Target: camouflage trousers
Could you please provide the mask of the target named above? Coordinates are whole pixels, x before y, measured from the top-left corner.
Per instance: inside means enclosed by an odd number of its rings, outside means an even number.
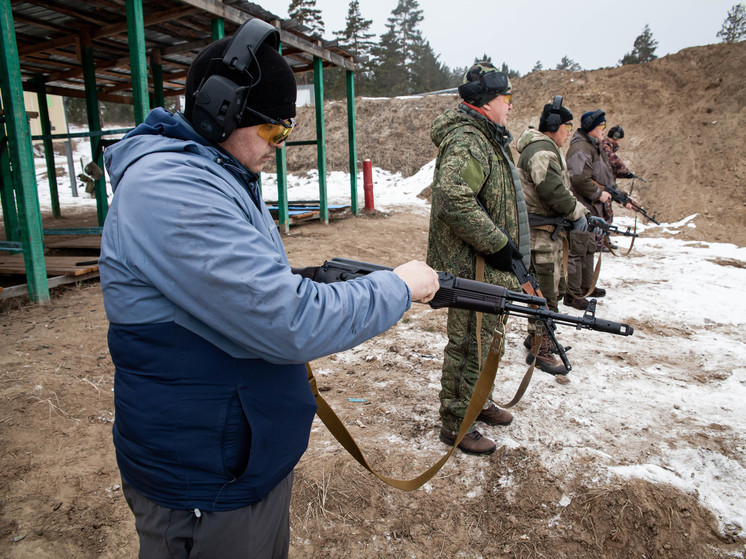
[[[504,317],[488,314],[482,314],[481,343],[481,356],[477,357],[476,320],[476,312],[450,308],[448,312],[447,328],[448,342],[445,349],[441,380],[440,403],[440,414],[443,427],[451,431],[458,431],[473,393],[482,367],[488,355],[494,332],[497,327],[504,335]],[[474,426],[470,426],[470,431],[474,431]]]
[[[567,283],[567,293],[576,297],[580,297],[584,295],[589,291],[593,281],[594,263],[594,257],[596,246],[596,240],[597,234],[587,232],[569,232],[569,249]]]
[[[531,270],[538,282],[542,293],[546,299],[548,308],[557,312],[559,300],[566,294],[566,282],[564,266],[564,240],[564,235],[560,235],[553,241],[550,232],[532,227],[530,236],[531,244]],[[533,336],[537,328],[542,330],[542,323],[531,320],[528,323],[528,332]]]

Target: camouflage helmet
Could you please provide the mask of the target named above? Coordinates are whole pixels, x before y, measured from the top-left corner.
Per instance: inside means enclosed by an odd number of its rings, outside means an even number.
[[[499,71],[492,63],[485,61],[481,61],[476,63],[469,68],[465,74],[463,80],[463,84],[458,88],[459,94],[464,101],[476,106],[483,106],[499,95],[504,95],[510,93],[512,88],[509,78],[505,72]]]

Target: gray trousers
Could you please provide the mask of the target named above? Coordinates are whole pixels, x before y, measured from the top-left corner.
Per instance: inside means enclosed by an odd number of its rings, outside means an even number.
[[[126,481],[122,479],[122,487],[125,498],[134,515],[140,543],[139,559],[287,559],[289,547],[289,509],[293,479],[292,472],[261,501],[236,510],[217,512],[172,509],[158,505],[135,491]]]

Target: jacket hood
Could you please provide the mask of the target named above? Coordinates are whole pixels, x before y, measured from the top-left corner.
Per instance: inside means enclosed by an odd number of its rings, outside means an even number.
[[[557,148],[556,144],[548,136],[534,128],[529,128],[522,133],[516,143],[516,148],[519,154],[529,145],[536,142],[543,141],[550,142]]]
[[[196,133],[187,120],[179,113],[173,114],[161,108],[155,108],[147,117],[145,121],[127,134],[123,139],[107,149],[104,154],[105,164],[110,177],[113,191],[115,190],[128,167],[143,156],[159,152],[189,151],[214,160],[227,155],[215,145]]]
[[[447,135],[453,131],[466,125],[473,125],[481,128],[478,122],[474,119],[464,114],[452,109],[448,109],[442,114],[435,118],[431,127],[431,138],[436,147],[439,147]]]
[[[513,138],[509,131],[504,127],[496,124],[474,110],[462,103],[457,110],[448,109],[441,115],[436,117],[431,128],[431,139],[437,148],[451,132],[459,128],[467,125],[475,127],[481,131],[487,138],[492,138],[506,150]]]

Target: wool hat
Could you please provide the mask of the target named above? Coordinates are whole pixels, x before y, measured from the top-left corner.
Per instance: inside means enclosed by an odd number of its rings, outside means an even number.
[[[462,85],[458,89],[459,94],[464,101],[475,106],[480,107],[488,103],[499,95],[506,95],[511,93],[512,87],[508,75],[504,72],[498,71],[494,65],[486,61],[482,61],[476,63],[469,68],[464,76]]]
[[[196,93],[207,78],[214,75],[223,76],[235,82],[237,86],[248,86],[254,84],[249,91],[246,106],[273,119],[282,120],[295,117],[297,88],[294,75],[290,67],[281,54],[266,41],[256,51],[256,63],[251,63],[243,73],[231,68],[221,61],[233,37],[226,37],[208,45],[199,53],[190,66],[186,79],[184,116],[191,123]],[[246,127],[264,123],[262,118],[248,111],[244,111],[236,128]]]
[[[539,123],[539,132],[545,132],[548,130],[547,125],[547,120],[552,113],[553,103],[549,103],[544,106]],[[563,106],[558,111],[554,111],[554,114],[558,114],[560,117],[560,125],[569,122],[573,120],[573,116],[570,110]]]
[[[618,125],[613,127],[608,131],[607,136],[614,140],[618,140],[624,138],[624,129]]]
[[[595,110],[587,112],[582,115],[580,123],[581,125],[581,130],[587,133],[591,131],[598,126],[606,121],[605,116],[605,112],[600,109]]]

